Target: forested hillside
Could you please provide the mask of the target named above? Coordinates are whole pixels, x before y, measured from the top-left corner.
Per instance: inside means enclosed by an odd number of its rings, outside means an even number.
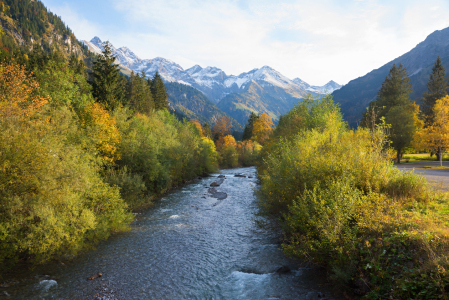
[[[171,106],[175,111],[179,112],[190,119],[195,119],[203,123],[214,124],[217,119],[226,115],[200,91],[192,87],[174,82],[167,82],[165,85],[167,92],[169,96],[168,99],[171,104]],[[242,132],[243,126],[234,119],[232,117],[231,120],[233,130]],[[246,120],[241,124],[245,124]]]
[[[270,116],[273,120],[279,120],[280,115],[284,114],[300,100],[300,98],[293,97],[284,90],[276,86],[268,86],[252,81],[244,90],[243,92],[229,94],[219,102],[217,106],[224,112],[232,117],[242,124],[245,124],[251,113],[265,113]]]

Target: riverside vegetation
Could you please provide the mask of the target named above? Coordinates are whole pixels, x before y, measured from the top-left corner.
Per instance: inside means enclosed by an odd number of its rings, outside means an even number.
[[[259,172],[261,183],[259,204],[263,213],[278,217],[284,232],[283,250],[289,255],[312,262],[327,269],[331,278],[345,289],[368,299],[446,299],[449,286],[448,262],[449,238],[448,215],[449,207],[447,196],[432,189],[421,175],[397,170],[385,152],[387,144],[386,125],[378,125],[372,130],[361,127],[355,130],[348,129],[342,118],[339,109],[333,102],[330,95],[315,99],[310,95],[282,118],[262,151]]]
[[[92,70],[88,73],[81,56],[67,54],[57,49],[46,50],[36,45],[30,52],[25,48],[20,50],[3,47],[0,51],[0,274],[14,266],[17,262],[44,263],[53,259],[67,259],[107,238],[112,233],[127,230],[134,218],[131,211],[150,205],[155,198],[166,191],[201,175],[216,171],[221,167],[233,167],[253,164],[261,147],[257,140],[251,140],[252,132],[246,141],[236,142],[230,131],[230,119],[223,116],[216,121],[213,132],[207,123],[202,126],[197,120],[188,120],[171,112],[164,84],[157,72],[151,80],[144,74],[132,74],[128,79],[121,74],[107,42],[102,55],[93,58]],[[272,129],[259,126],[255,132],[260,142],[261,131]]]

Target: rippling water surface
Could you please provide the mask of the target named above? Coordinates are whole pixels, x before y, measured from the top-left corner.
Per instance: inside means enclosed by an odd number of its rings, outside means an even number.
[[[119,234],[100,244],[95,251],[91,251],[71,261],[27,272],[16,279],[9,278],[0,290],[0,298],[17,299],[315,299],[314,293],[323,289],[313,271],[300,268],[282,254],[277,243],[277,232],[258,228],[254,223],[254,214],[257,210],[254,191],[257,187],[254,167],[221,171],[226,180],[215,190],[227,193],[227,199],[219,200],[212,197],[207,188],[216,179],[217,174],[181,188],[160,199],[153,207],[137,215],[131,231]],[[280,266],[288,266],[294,271],[282,275],[275,273]],[[89,282],[86,278],[100,271],[103,276]],[[240,173],[254,178],[233,177]]]

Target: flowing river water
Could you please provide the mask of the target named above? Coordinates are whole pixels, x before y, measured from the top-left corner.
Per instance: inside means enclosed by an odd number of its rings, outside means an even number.
[[[256,168],[222,170],[223,179],[218,179],[218,173],[167,194],[152,207],[136,215],[136,220],[132,225],[130,231],[115,235],[98,245],[96,249],[67,262],[47,265],[6,279],[0,287],[0,299],[308,299],[332,299],[325,287],[323,275],[312,269],[302,268],[296,263],[286,258],[279,249],[279,232],[272,229],[262,229],[254,223],[254,214],[257,210],[255,190],[257,186]],[[211,194],[210,183],[221,180],[222,184]],[[284,265],[293,271],[283,274],[275,271]],[[102,277],[92,280],[86,278],[101,271]],[[247,177],[235,177],[237,173]]]

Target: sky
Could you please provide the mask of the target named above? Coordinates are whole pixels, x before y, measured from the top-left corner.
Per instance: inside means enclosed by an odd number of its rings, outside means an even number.
[[[331,80],[344,84],[373,70],[409,51],[434,31],[449,27],[449,1],[445,0],[342,0],[286,1],[256,0],[47,0],[41,0],[48,9],[62,18],[80,40],[91,40],[95,35],[104,41],[109,40],[116,48],[126,46],[142,59],[161,57],[172,60],[185,69],[197,64],[203,67],[212,66],[220,68],[227,74],[237,75],[267,65],[291,79],[298,77],[312,85],[323,85]]]

